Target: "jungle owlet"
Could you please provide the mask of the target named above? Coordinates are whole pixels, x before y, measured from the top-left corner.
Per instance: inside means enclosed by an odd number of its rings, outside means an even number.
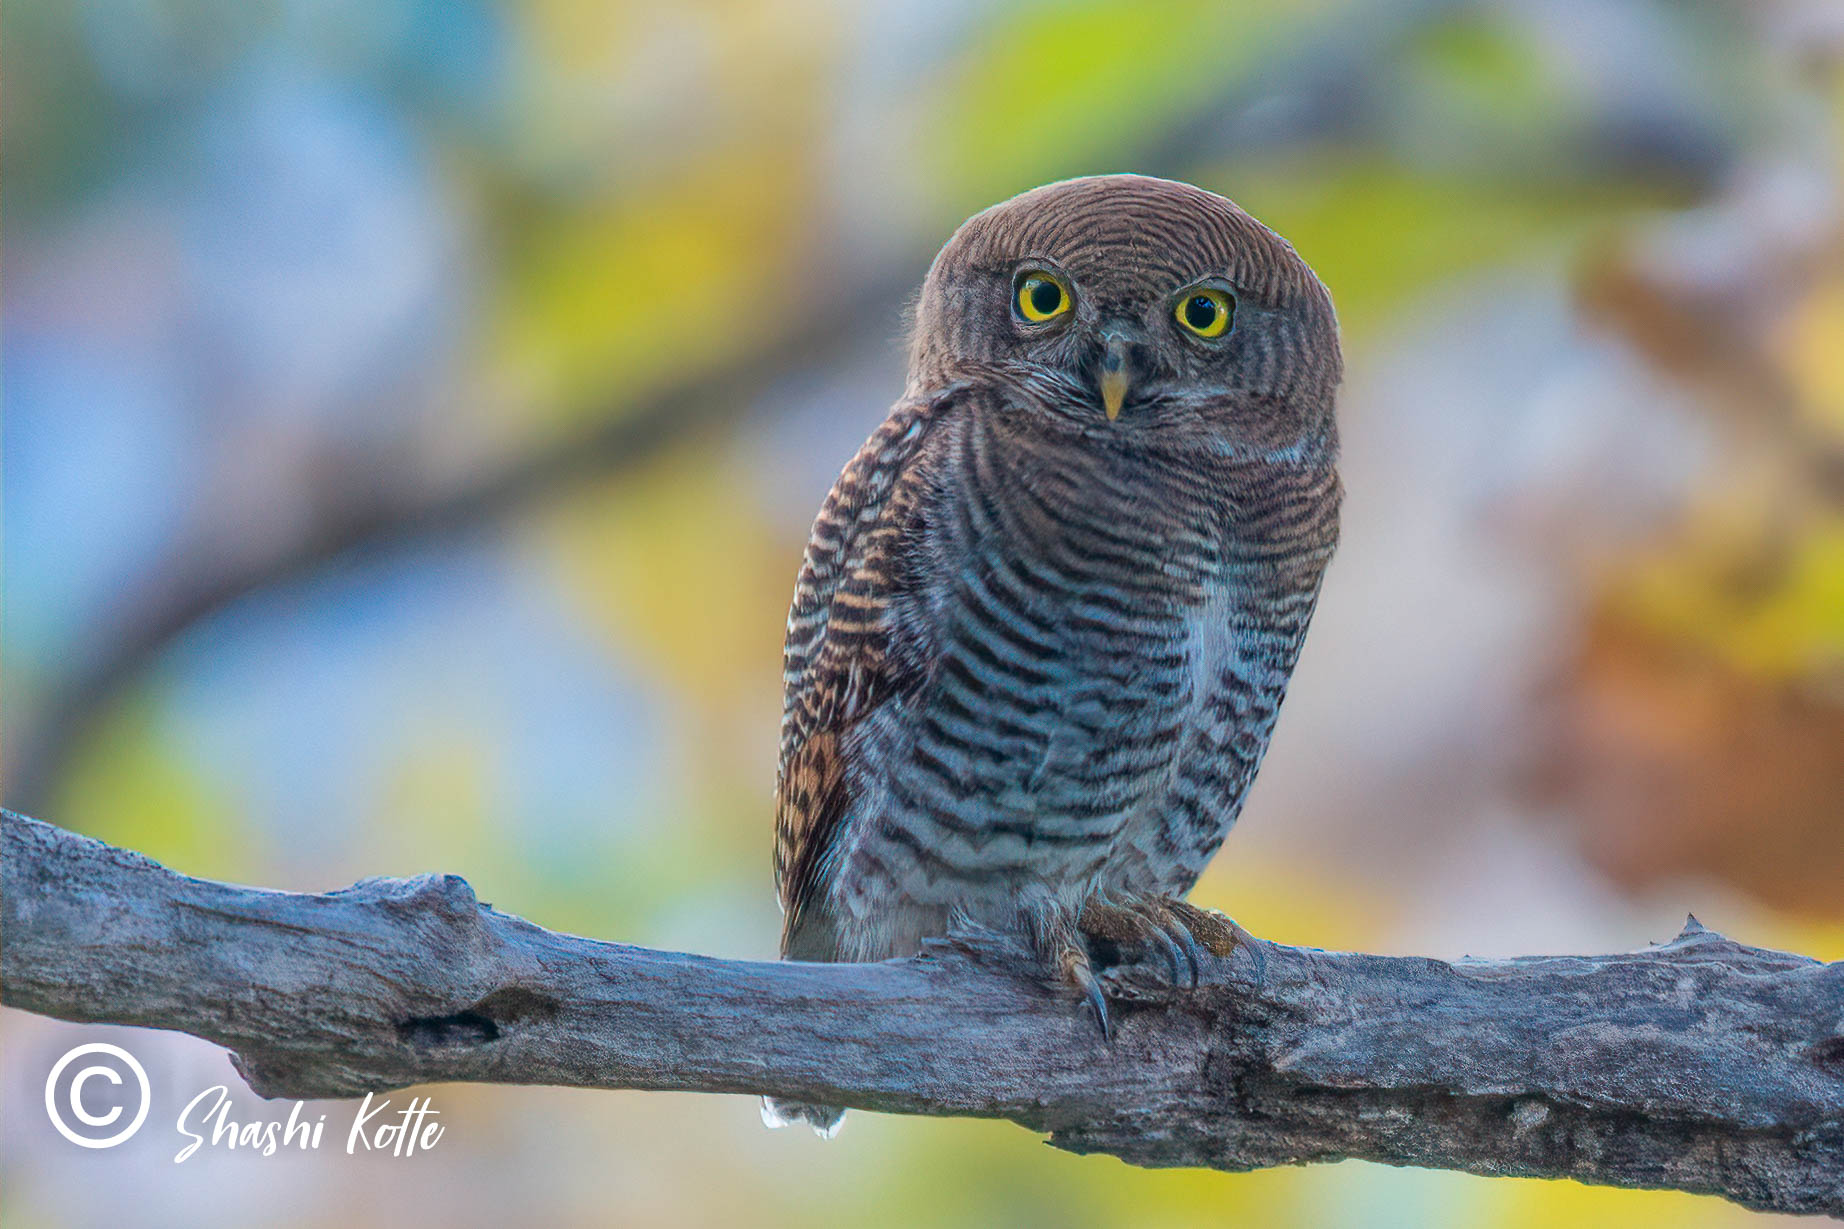
[[[1107,1031],[1088,940],[1136,938],[1178,970],[1206,928],[1227,923],[1181,901],[1234,822],[1262,758],[1338,535],[1334,396],[1343,365],[1329,293],[1287,243],[1225,198],[1183,183],[1118,174],[1049,184],[988,209],[965,222],[936,257],[919,294],[904,396],[843,472],[818,514],[799,575],[786,635],[774,870],[785,913],[784,958],[866,962],[911,953],[958,918],[1027,934],[1058,976],[1086,995]],[[769,1101],[769,1119],[836,1126],[839,1109]]]

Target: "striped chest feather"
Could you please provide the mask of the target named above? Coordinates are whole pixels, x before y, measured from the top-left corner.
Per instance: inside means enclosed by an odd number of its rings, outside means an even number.
[[[869,841],[902,847],[927,880],[1092,879],[1133,817],[1159,807],[1184,742],[1235,649],[1234,594],[1224,568],[1222,510],[1205,483],[1096,450],[1033,451],[1027,460],[1001,454],[992,435],[967,430],[945,440],[956,453],[921,510],[908,564],[914,581],[890,611],[892,641],[931,665],[920,686],[863,730],[852,757],[861,767]]]

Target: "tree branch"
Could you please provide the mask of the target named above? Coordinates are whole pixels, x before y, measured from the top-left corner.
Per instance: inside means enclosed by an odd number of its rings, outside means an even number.
[[[225,1045],[253,1090],[268,1097],[341,1097],[436,1080],[765,1094],[900,1113],[1002,1117],[1050,1134],[1056,1146],[1152,1165],[1242,1169],[1354,1157],[1390,1163],[1720,1194],[1756,1209],[1844,1213],[1844,966],[1740,945],[1694,924],[1665,946],[1623,955],[1457,961],[1326,952],[1261,943],[1266,976],[1253,985],[1248,955],[1209,959],[1198,989],[1171,991],[1130,968],[1113,975],[1118,1031],[1107,1043],[1072,999],[1046,989],[1024,951],[998,934],[957,935],[914,959],[862,966],[742,962],[662,952],[556,934],[478,903],[462,878],[373,879],[320,896],[255,889],[184,877],[140,856],[7,811],[0,871],[0,995],[8,1005],[65,1019],[176,1029]]]

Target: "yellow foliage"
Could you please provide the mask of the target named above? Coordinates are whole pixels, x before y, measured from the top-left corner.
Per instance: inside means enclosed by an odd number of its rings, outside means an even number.
[[[1840,269],[1802,302],[1779,333],[1777,351],[1804,414],[1813,426],[1839,444],[1844,446],[1844,269]]]
[[[808,284],[792,273],[804,251],[802,161],[786,150],[759,146],[716,153],[684,173],[551,221],[529,234],[502,299],[492,347],[510,399],[561,419],[607,411],[653,385],[710,364],[777,333]]]
[[[499,782],[498,748],[490,741],[465,732],[418,727],[391,759],[390,772],[379,791],[375,820],[369,827],[367,857],[374,859],[375,873],[419,874],[432,866],[478,868],[494,865],[492,810]],[[496,890],[497,885],[475,884],[478,891]]]
[[[1638,565],[1620,589],[1628,614],[1678,642],[1695,644],[1753,675],[1788,679],[1811,678],[1844,669],[1844,515],[1835,514],[1800,533],[1782,547],[1784,554],[1765,583],[1738,583],[1733,575],[1737,560],[1758,560],[1760,543],[1733,520],[1717,519],[1683,546]]]
[[[1488,1197],[1494,1213],[1471,1223],[1492,1225],[1497,1229],[1552,1229],[1556,1226],[1584,1229],[1712,1229],[1748,1223],[1754,1218],[1735,1206],[1713,1198],[1666,1191],[1626,1191],[1584,1185],[1568,1180],[1528,1180],[1474,1179],[1493,1188]]]
[[[1545,48],[1528,39],[1503,13],[1460,11],[1458,15],[1418,34],[1412,51],[1413,61],[1436,78],[1450,114],[1472,117],[1483,113],[1501,124],[1528,126],[1533,115],[1552,119],[1570,104],[1568,92],[1544,54]]]
[[[944,105],[935,115],[923,152],[950,199],[962,193],[999,199],[1048,179],[1084,172],[1143,169],[1130,166],[1075,166],[1123,146],[1126,140],[1221,92],[1243,66],[1274,46],[1285,27],[1328,6],[1321,2],[1280,6],[1191,0],[1158,0],[1152,3],[1037,4],[1020,6],[1001,16],[940,84]]]
[[[1427,290],[1460,275],[1496,268],[1560,246],[1624,215],[1659,203],[1656,189],[1618,184],[1544,189],[1509,179],[1434,175],[1385,160],[1341,157],[1334,159],[1308,158],[1205,175],[1200,182],[1228,195],[1287,238],[1333,291],[1341,327],[1347,338],[1385,327]]]
[[[178,871],[202,877],[236,880],[254,879],[261,862],[259,833],[239,812],[215,777],[194,770],[189,758],[169,741],[162,719],[165,711],[157,698],[141,694],[109,712],[78,755],[48,816],[63,826],[148,855]]]
[[[1326,867],[1240,857],[1230,854],[1217,858],[1208,866],[1190,896],[1196,903],[1228,914],[1251,932],[1278,942],[1336,949],[1362,949],[1368,936],[1389,925],[1394,901],[1373,882],[1329,875]]]
[[[781,635],[799,554],[764,526],[759,505],[731,467],[701,448],[690,448],[632,478],[570,497],[542,520],[541,539],[556,562],[557,582],[589,607],[594,627],[606,630],[613,655],[655,675],[661,687],[707,705],[731,705],[740,697],[778,691]]]

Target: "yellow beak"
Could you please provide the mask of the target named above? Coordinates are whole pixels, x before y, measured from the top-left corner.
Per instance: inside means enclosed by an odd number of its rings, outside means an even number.
[[[1110,422],[1117,419],[1129,389],[1131,380],[1128,362],[1128,341],[1117,334],[1109,336],[1100,366],[1099,387],[1102,395],[1103,407]]]
[[[1100,381],[1100,387],[1105,413],[1111,422],[1117,419],[1129,387],[1129,377],[1125,370],[1104,372]]]

